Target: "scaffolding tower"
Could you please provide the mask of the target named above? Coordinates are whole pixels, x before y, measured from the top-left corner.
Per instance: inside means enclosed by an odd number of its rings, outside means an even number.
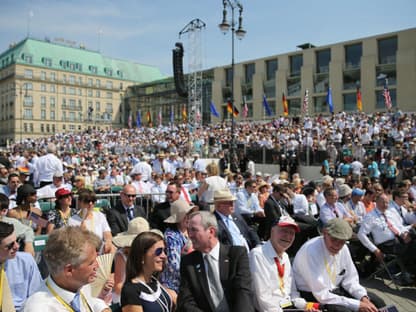
[[[179,37],[185,34],[188,34],[188,76],[188,122],[191,127],[191,130],[200,128],[202,120],[202,103],[203,99],[202,76],[202,59],[203,61],[202,52],[202,30],[207,26],[201,19],[194,19],[185,26],[179,33]]]

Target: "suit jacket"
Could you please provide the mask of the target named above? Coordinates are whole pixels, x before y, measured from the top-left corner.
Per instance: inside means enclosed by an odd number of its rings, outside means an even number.
[[[249,267],[249,262],[246,248],[239,246],[228,246],[220,244],[219,257],[219,269],[221,282],[224,291],[224,295],[227,300],[230,312],[254,312],[251,289],[251,279]],[[208,282],[202,253],[197,250],[181,258],[181,281],[177,304],[177,311],[192,312],[214,312],[215,310],[209,290]]]
[[[127,231],[129,222],[128,218],[127,213],[121,202],[119,200],[114,208],[108,210],[107,215],[107,220],[111,229],[112,235],[114,236],[119,233]],[[143,208],[139,206],[135,205],[134,208],[134,217],[142,217],[146,219],[146,214]]]
[[[272,227],[272,223],[281,217],[282,213],[281,212],[284,207],[279,200],[272,198],[273,195],[270,195],[266,201],[264,205],[264,210],[266,218],[265,223],[265,239],[269,239],[271,227]]]
[[[163,232],[167,229],[167,224],[163,221],[170,216],[170,203],[168,202],[162,202],[164,203],[157,204],[153,209],[152,213],[150,214],[149,221],[151,228],[155,228],[160,230]]]
[[[260,242],[259,237],[253,228],[249,227],[246,222],[241,215],[236,214],[232,214],[233,221],[239,229],[242,235],[246,240],[250,249],[255,248]],[[232,245],[233,243],[232,236],[229,230],[219,214],[215,210],[214,214],[217,219],[218,227],[217,233],[220,243],[227,245]]]

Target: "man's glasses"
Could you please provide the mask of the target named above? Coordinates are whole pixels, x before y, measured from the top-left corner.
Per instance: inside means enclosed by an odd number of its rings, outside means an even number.
[[[5,249],[9,251],[10,250],[14,247],[16,243],[18,243],[16,240],[10,243],[5,246]]]
[[[167,191],[164,193],[168,194],[172,194],[176,192],[172,191]]]
[[[136,196],[136,194],[129,194],[123,193],[123,195],[129,198],[135,198]]]
[[[95,203],[96,201],[96,199],[94,198],[90,198],[92,199],[84,199],[83,202],[86,203]]]
[[[155,249],[154,254],[155,256],[159,256],[163,253],[162,252],[166,255],[167,255],[167,249],[163,247],[161,247],[156,249]]]

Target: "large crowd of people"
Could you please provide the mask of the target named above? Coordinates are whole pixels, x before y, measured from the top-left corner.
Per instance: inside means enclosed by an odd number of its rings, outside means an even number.
[[[397,283],[413,286],[415,282],[416,229],[416,114],[392,113],[377,113],[373,115],[340,113],[329,117],[281,118],[265,123],[237,123],[234,134],[226,122],[194,129],[184,125],[155,128],[117,129],[108,131],[92,130],[79,133],[64,133],[38,139],[28,139],[4,150],[0,156],[0,243],[3,248],[0,258],[8,289],[0,302],[13,306],[16,311],[32,311],[41,306],[64,311],[108,311],[110,305],[114,311],[280,311],[288,307],[308,311],[376,311],[385,303],[358,283],[359,277],[385,260],[386,255],[396,257],[399,271]],[[276,170],[268,174],[255,171],[255,158],[250,152],[258,148],[272,151]],[[298,163],[307,155],[321,165],[321,175],[308,181],[298,173]],[[45,250],[35,252],[35,238],[41,234],[49,238]],[[238,152],[233,156],[229,149],[231,135],[235,137]],[[95,292],[95,274],[105,271],[99,289]],[[110,263],[105,270],[103,258]],[[19,270],[32,274],[15,274]],[[22,283],[31,287],[19,288]]]

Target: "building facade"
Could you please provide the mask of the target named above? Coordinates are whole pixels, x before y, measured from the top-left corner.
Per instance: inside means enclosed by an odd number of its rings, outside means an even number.
[[[330,114],[327,99],[328,88],[331,87],[332,99],[335,113],[340,111],[351,112],[357,111],[357,88],[361,91],[362,111],[368,113],[379,111],[386,111],[383,94],[384,86],[387,79],[393,110],[397,108],[405,112],[416,112],[416,28],[405,30],[318,47],[309,44],[299,45],[299,50],[283,54],[270,56],[259,59],[237,63],[235,65],[234,80],[231,66],[216,67],[203,72],[204,85],[212,88],[203,92],[203,124],[231,119],[231,115],[227,107],[228,102],[232,97],[230,84],[234,83],[234,104],[240,114],[234,115],[236,121],[252,121],[269,120],[284,115],[282,99],[284,95],[288,105],[288,116]],[[130,94],[131,110],[150,112],[151,116],[158,116],[159,108],[163,110],[163,120],[167,119],[172,105],[176,121],[181,120],[181,111],[187,100],[179,98],[175,92],[173,77],[163,81],[150,83],[134,87],[135,91]],[[219,114],[219,118],[212,115],[210,109],[211,100]],[[308,103],[306,112],[303,107],[306,90],[308,90]],[[271,111],[271,115],[266,114],[264,103],[264,96]],[[170,99],[165,99],[161,96],[160,89],[170,94]],[[247,106],[247,117],[243,113]]]
[[[28,38],[16,44],[11,45],[8,50],[0,55],[0,145],[19,141],[23,139],[43,136],[66,131],[80,131],[94,127],[104,129],[112,127],[121,127],[126,126],[129,112],[125,108],[125,92],[129,86],[156,80],[164,78],[159,69],[155,67],[107,57],[98,52],[87,50],[81,46],[77,48],[35,39]]]

